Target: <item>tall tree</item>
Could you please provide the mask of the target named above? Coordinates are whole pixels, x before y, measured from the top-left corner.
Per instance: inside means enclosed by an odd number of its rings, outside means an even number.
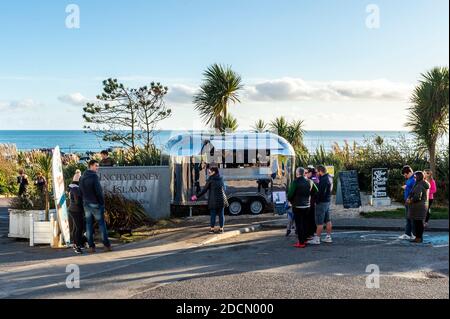
[[[89,124],[83,128],[101,137],[105,141],[118,142],[127,147],[131,148],[134,155],[136,154],[137,146],[139,138],[138,134],[138,106],[134,97],[136,90],[127,88],[123,84],[118,82],[116,78],[103,81],[103,93],[97,96],[97,103],[88,103],[84,109],[83,119]]]
[[[136,158],[137,150],[140,144],[144,145],[145,149],[150,149],[153,144],[152,138],[154,130],[158,122],[171,116],[171,110],[165,105],[164,98],[169,89],[158,83],[151,82],[150,86],[145,86],[138,88],[128,88],[123,84],[118,82],[116,78],[103,81],[103,93],[97,96],[97,102],[93,103],[88,103],[84,109],[83,117],[87,125],[84,127],[86,131],[91,132],[101,137],[105,141],[117,142],[131,149],[134,158]]]
[[[215,129],[221,130],[223,119],[227,117],[228,108],[231,103],[239,103],[239,92],[243,87],[241,77],[228,66],[224,66],[217,64],[213,64],[203,73],[204,77],[203,83],[201,84],[199,93],[195,95],[193,102],[195,106],[195,109],[199,111],[202,118],[207,125],[213,125]]]
[[[138,111],[137,113],[139,121],[139,127],[142,132],[143,136],[142,135],[144,147],[148,152],[153,145],[153,135],[156,125],[161,121],[171,116],[171,109],[166,106],[164,99],[165,96],[168,92],[168,88],[163,86],[159,83],[152,82],[149,87],[145,86],[140,88],[136,91],[136,95],[138,106]]]
[[[436,161],[437,143],[439,139],[448,132],[449,126],[449,74],[448,67],[436,67],[421,75],[422,77],[414,90],[411,98],[412,106],[408,109],[409,113],[406,126],[409,127],[421,145],[428,151],[430,167],[433,172],[437,173],[436,168]]]

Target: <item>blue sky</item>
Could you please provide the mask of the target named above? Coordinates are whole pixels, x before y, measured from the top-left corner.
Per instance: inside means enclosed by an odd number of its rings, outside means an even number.
[[[153,80],[164,82],[172,92],[167,99],[175,114],[161,125],[165,128],[198,128],[202,125],[191,103],[191,96],[201,82],[202,72],[209,64],[216,62],[231,65],[243,78],[246,88],[242,95],[242,104],[230,108],[244,130],[258,118],[269,120],[279,115],[305,120],[306,129],[334,129],[401,130],[405,119],[408,95],[422,72],[436,65],[449,65],[449,5],[447,0],[390,0],[384,1],[342,0],[245,0],[217,1],[205,0],[125,1],[121,0],[25,1],[0,1],[0,129],[82,129],[81,106],[100,92],[102,78],[117,77],[130,86],[144,85]],[[69,29],[65,27],[66,6],[73,3],[80,7],[80,29]],[[372,30],[366,26],[366,6],[376,4],[380,11],[380,27]]]

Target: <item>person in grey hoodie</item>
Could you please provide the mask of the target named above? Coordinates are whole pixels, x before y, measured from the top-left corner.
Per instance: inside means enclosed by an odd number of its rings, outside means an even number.
[[[408,218],[413,221],[414,225],[415,233],[416,238],[410,241],[417,243],[423,242],[424,222],[426,218],[429,203],[428,202],[428,190],[431,188],[428,182],[424,180],[424,175],[422,171],[418,171],[414,173],[415,179],[415,184],[407,199],[406,203],[408,207]]]
[[[93,235],[93,228],[94,218],[97,222],[100,230],[105,251],[112,251],[108,235],[106,224],[104,218],[104,199],[103,192],[97,172],[100,164],[95,160],[91,160],[88,165],[88,170],[85,171],[80,180],[80,188],[83,201],[83,205],[85,213],[86,223],[86,234],[91,254],[95,252],[95,245]]]

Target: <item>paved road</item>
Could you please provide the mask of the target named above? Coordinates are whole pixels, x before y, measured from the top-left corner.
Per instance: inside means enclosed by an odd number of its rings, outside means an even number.
[[[166,240],[154,246],[158,250],[152,251],[141,242],[132,254],[126,251],[118,255],[103,254],[65,259],[49,268],[14,268],[0,274],[0,281],[7,292],[3,297],[35,298],[327,298],[449,298],[448,261],[448,233],[429,233],[425,244],[416,245],[397,240],[398,233],[382,232],[337,232],[334,244],[302,249],[293,248],[294,237],[285,238],[281,229],[246,234],[206,246],[200,246],[181,242],[169,244]],[[86,261],[80,266],[81,289],[67,289],[65,285],[65,264]],[[366,266],[375,263],[380,269],[380,289],[366,289]]]
[[[416,245],[397,240],[398,233],[382,231],[343,231],[335,233],[335,244],[299,249],[292,248],[294,237],[284,238],[284,231],[278,229],[246,234],[208,245],[202,245],[206,228],[198,227],[157,236],[151,240],[121,246],[111,254],[74,256],[70,250],[54,250],[44,247],[27,248],[26,242],[14,241],[6,237],[8,224],[7,211],[0,204],[0,297],[9,298],[233,298],[449,298],[448,261],[448,233],[428,233],[424,244]],[[80,266],[81,289],[68,289],[65,284],[67,264],[76,264]],[[380,289],[366,289],[366,266],[373,263],[380,267]]]

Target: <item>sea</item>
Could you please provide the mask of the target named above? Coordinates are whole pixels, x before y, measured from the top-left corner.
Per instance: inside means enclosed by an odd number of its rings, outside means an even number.
[[[80,130],[0,130],[0,144],[15,144],[18,150],[28,150],[53,148],[58,144],[63,152],[70,153],[84,153],[89,151],[94,152],[115,147],[120,145],[113,143],[104,141],[92,133],[86,133]],[[333,144],[337,143],[342,146],[345,142],[361,144],[367,139],[377,136],[381,136],[385,141],[394,140],[403,137],[407,139],[413,139],[412,135],[406,131],[306,131],[304,137],[304,143],[311,153],[322,145],[326,150],[330,150]],[[163,149],[167,141],[173,136],[182,133],[182,131],[176,131],[162,130],[155,132],[153,139],[156,146]]]

